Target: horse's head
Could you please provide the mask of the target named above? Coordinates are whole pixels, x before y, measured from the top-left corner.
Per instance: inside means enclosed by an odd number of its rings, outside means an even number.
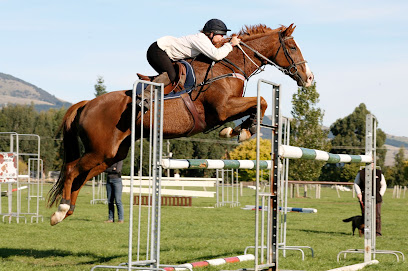
[[[312,73],[303,57],[302,53],[299,47],[293,37],[291,36],[296,26],[292,24],[288,27],[282,27],[280,31],[277,34],[279,38],[279,42],[278,49],[272,55],[269,59],[276,64],[282,68],[284,73],[288,75],[297,82],[298,86],[303,86],[307,87],[311,85],[314,79],[313,73]]]

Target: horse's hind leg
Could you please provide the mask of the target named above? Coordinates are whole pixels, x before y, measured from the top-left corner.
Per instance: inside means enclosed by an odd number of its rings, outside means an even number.
[[[57,211],[52,215],[50,219],[50,223],[52,226],[55,225],[60,222],[64,219],[66,213],[69,211],[70,207],[70,193],[67,193],[67,187],[72,184],[73,179],[79,174],[76,174],[77,170],[75,170],[76,164],[79,162],[80,158],[79,158],[66,164],[61,173],[60,179],[61,177],[62,179],[63,180],[58,180],[63,183],[62,192],[62,198],[58,207]],[[59,192],[55,192],[58,193],[59,195]]]
[[[90,170],[103,162],[103,158],[100,156],[90,153],[92,154],[87,154],[80,158],[74,161],[67,164],[65,170],[65,178],[63,191],[62,198],[57,211],[51,216],[50,223],[51,225],[55,225],[62,221],[71,208],[71,202],[72,186],[75,180],[82,174]],[[83,183],[86,182],[84,178]]]
[[[109,156],[111,157],[113,153],[116,153],[115,157],[111,158],[106,158],[106,155],[104,155],[93,153],[89,153],[80,158],[72,168],[67,178],[64,184],[63,197],[59,206],[60,212],[56,212],[51,218],[51,225],[54,225],[60,222],[66,217],[73,214],[77,198],[80,190],[86,182],[88,180],[103,172],[112,164],[126,158],[130,144],[130,137],[127,137],[120,145],[117,151],[113,151]],[[70,182],[66,181],[71,180]]]
[[[71,195],[70,206],[69,210],[66,214],[65,217],[69,216],[69,215],[73,214],[75,207],[76,202],[80,189],[85,185],[86,181],[96,176],[105,171],[108,167],[107,163],[102,163],[89,171],[85,173],[79,175],[74,181],[72,185],[71,191]]]

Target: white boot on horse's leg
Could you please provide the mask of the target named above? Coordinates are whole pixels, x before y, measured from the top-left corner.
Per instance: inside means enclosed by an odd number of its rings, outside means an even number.
[[[251,135],[250,131],[246,129],[242,129],[240,132],[239,136],[238,137],[238,142],[242,142],[247,140],[251,138],[252,135]]]
[[[58,207],[58,211],[54,213],[51,217],[50,222],[51,226],[53,226],[57,224],[62,221],[65,217],[66,213],[69,211],[70,207],[70,205],[66,204],[60,204]]]
[[[219,137],[224,138],[231,138],[232,136],[233,129],[230,127],[225,127],[227,128],[222,129],[219,134]]]

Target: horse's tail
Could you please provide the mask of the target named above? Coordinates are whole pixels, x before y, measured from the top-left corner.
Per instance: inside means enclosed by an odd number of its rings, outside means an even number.
[[[78,103],[71,106],[67,111],[59,128],[60,132],[62,129],[63,135],[62,147],[63,149],[63,165],[62,165],[59,177],[57,181],[48,193],[47,198],[47,206],[51,207],[62,198],[63,191],[65,179],[65,172],[66,164],[75,160],[80,157],[80,145],[77,128],[74,124],[75,119],[79,116],[81,109],[90,101],[82,101]]]

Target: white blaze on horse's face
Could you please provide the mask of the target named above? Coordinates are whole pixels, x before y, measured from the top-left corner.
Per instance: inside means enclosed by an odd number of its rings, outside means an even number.
[[[305,82],[305,85],[303,86],[307,87],[311,86],[313,82],[314,78],[314,76],[309,67],[307,63],[303,64],[305,65],[306,71],[305,70],[306,78],[307,78]],[[301,48],[300,47],[294,39],[293,40],[295,43],[300,52],[301,52]]]
[[[307,63],[305,63],[306,71],[307,81],[306,79],[305,87],[307,87],[311,86],[314,79],[314,76],[309,67]]]

